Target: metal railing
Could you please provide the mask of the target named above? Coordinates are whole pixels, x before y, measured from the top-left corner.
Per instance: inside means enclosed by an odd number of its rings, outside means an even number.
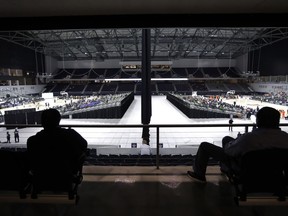
[[[149,127],[149,129],[153,128],[156,129],[156,166],[158,170],[159,168],[159,164],[160,134],[160,128],[214,128],[220,128],[224,127],[228,128],[230,124],[152,124],[148,125],[142,124],[127,124],[123,125],[115,124],[106,125],[92,124],[86,125],[82,124],[78,125],[74,124],[61,124],[61,127],[70,128],[138,128]],[[14,127],[23,128],[42,128],[42,125],[38,124],[34,125],[18,124],[0,124],[0,129],[3,128],[16,128]],[[242,124],[233,124],[233,128],[244,128],[245,133],[249,131],[249,128],[252,128],[256,125],[252,123],[246,123]],[[288,123],[280,123],[280,127],[287,127]],[[11,133],[11,138],[12,140],[13,136]]]

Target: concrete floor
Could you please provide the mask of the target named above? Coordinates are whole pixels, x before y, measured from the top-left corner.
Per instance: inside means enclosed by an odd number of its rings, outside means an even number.
[[[132,216],[178,216],[182,215],[201,216],[219,216],[223,215],[228,216],[284,216],[288,216],[288,208],[284,206],[241,207],[237,206],[233,200],[234,190],[226,178],[220,172],[218,166],[212,166],[208,167],[207,176],[207,183],[200,183],[195,180],[189,178],[185,173],[191,168],[186,166],[168,167],[161,167],[158,170],[154,167],[128,167],[86,166],[84,169],[84,179],[79,188],[80,199],[78,205],[50,204],[14,204],[0,203],[0,216],[52,216],[56,215],[69,216],[115,216],[119,215]]]

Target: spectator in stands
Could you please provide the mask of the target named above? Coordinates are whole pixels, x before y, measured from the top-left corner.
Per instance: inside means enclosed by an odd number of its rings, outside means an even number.
[[[257,113],[256,118],[256,122],[257,128],[251,132],[244,134],[238,138],[235,139],[229,136],[224,137],[222,141],[222,148],[207,142],[202,142],[199,147],[196,156],[193,167],[193,171],[187,171],[188,176],[201,181],[205,183],[206,179],[205,175],[209,158],[211,157],[216,160],[220,161],[220,165],[223,164],[229,167],[232,161],[236,162],[246,153],[251,151],[264,149],[275,148],[288,148],[288,133],[283,131],[279,128],[280,114],[276,109],[269,107],[262,107]],[[221,165],[221,170],[223,167]]]
[[[14,131],[14,135],[15,143],[19,142],[19,132],[17,126]]]
[[[76,173],[78,169],[83,163],[85,158],[85,154],[87,147],[87,141],[78,133],[73,129],[69,129],[61,128],[59,125],[61,118],[59,111],[55,109],[48,109],[43,111],[41,118],[43,129],[35,135],[28,138],[27,143],[27,150],[29,157],[31,165],[32,170],[36,170],[42,172],[44,170],[48,173],[52,173],[56,170],[55,172],[62,176],[62,172],[68,172],[67,167],[69,167],[69,173]]]

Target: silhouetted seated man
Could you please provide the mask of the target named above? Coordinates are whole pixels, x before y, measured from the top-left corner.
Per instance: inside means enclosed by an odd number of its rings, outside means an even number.
[[[257,128],[251,132],[242,135],[236,139],[228,136],[224,137],[222,141],[223,148],[219,147],[207,142],[202,142],[199,147],[196,155],[193,167],[193,171],[187,171],[188,176],[201,181],[205,183],[206,179],[205,175],[209,158],[211,157],[218,161],[222,164],[222,168],[225,166],[230,166],[231,161],[236,161],[247,152],[258,150],[277,148],[288,149],[288,134],[279,128],[280,114],[276,109],[269,107],[263,107],[257,112],[256,119],[256,124]]]
[[[75,179],[81,170],[85,157],[85,152],[87,148],[87,141],[78,133],[74,130],[61,128],[59,125],[61,118],[60,113],[55,109],[48,109],[43,111],[41,118],[44,130],[42,130],[35,135],[28,138],[27,143],[27,149],[29,157],[33,180],[36,193],[40,192],[42,190],[54,190],[52,191],[72,190],[71,185],[79,180]]]

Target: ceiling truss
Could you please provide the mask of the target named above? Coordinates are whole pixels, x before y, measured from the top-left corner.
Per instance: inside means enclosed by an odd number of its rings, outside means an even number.
[[[207,58],[210,59],[232,59],[284,39],[288,38],[288,28],[250,28],[220,28],[151,28],[151,56],[152,60],[156,60],[191,59]],[[142,29],[78,29],[70,30],[67,29],[63,30],[45,30],[23,31],[0,31],[0,39],[11,42],[55,58],[62,61],[75,60],[90,60],[103,61],[106,59],[118,59],[124,61],[137,61],[141,60],[142,42]]]

